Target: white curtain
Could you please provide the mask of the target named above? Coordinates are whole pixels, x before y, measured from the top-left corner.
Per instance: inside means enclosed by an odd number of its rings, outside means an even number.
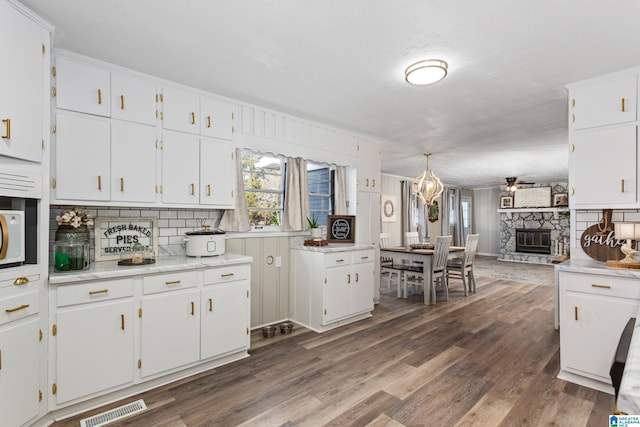
[[[281,229],[284,231],[300,231],[308,229],[307,217],[310,215],[307,176],[307,161],[301,158],[286,158],[286,181],[283,220]]]
[[[402,239],[403,245],[408,246],[408,242],[404,242],[404,233],[409,231],[413,231],[413,216],[412,212],[413,204],[412,181],[401,181],[401,208],[402,216],[401,214],[402,226]]]
[[[226,231],[249,231],[251,228],[249,223],[245,196],[243,176],[241,149],[235,149],[236,173],[235,206],[235,210],[225,210],[219,225],[219,228]]]
[[[334,211],[335,215],[348,215],[347,201],[346,178],[347,168],[343,166],[336,166],[335,171],[335,202]]]

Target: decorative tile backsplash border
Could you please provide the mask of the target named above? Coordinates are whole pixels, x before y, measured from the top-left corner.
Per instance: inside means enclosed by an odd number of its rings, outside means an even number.
[[[217,228],[225,210],[197,209],[170,209],[124,208],[81,206],[51,206],[49,219],[50,223],[50,253],[55,236],[55,232],[57,228],[55,217],[64,210],[78,207],[88,212],[94,217],[144,218],[149,217],[158,219],[158,244],[159,256],[185,255],[185,247],[184,238],[186,232],[199,229],[204,221],[213,228]],[[93,230],[92,228],[90,254],[91,261],[95,260],[95,248]]]

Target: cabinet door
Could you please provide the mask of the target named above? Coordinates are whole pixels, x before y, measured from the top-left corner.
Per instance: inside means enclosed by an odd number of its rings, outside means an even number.
[[[38,395],[40,375],[39,366],[39,319],[35,316],[25,322],[15,322],[0,331],[0,411],[3,426],[17,426],[22,425],[37,415],[39,411],[39,399]]]
[[[42,161],[43,117],[45,93],[44,82],[49,80],[44,77],[48,70],[44,70],[45,56],[49,53],[43,53],[43,46],[48,47],[49,33],[18,11],[9,2],[0,2],[0,37],[3,41],[2,50],[5,65],[0,73],[0,136],[0,155],[40,162]]]
[[[68,58],[57,56],[56,61],[56,108],[92,114],[107,117],[111,115],[110,71],[84,63],[77,62]]]
[[[205,97],[201,97],[201,110],[200,133],[204,136],[219,138],[228,140],[232,140],[232,123],[233,105],[230,103]]]
[[[353,270],[350,287],[351,313],[353,314],[372,311],[373,309],[374,285],[374,265],[371,261],[370,263],[359,263],[353,265]]]
[[[351,281],[355,280],[349,265],[343,267],[334,267],[326,269],[326,282],[324,286],[324,319],[323,324],[327,324],[351,314],[350,291],[349,286]]]
[[[636,94],[637,78],[634,72],[605,80],[591,85],[578,87],[573,90],[569,102],[569,118],[571,127],[575,130],[605,125],[636,121]]]
[[[638,311],[638,301],[571,292],[562,292],[560,309],[561,359],[561,367],[596,379],[606,383],[611,384],[609,373],[621,333],[629,318],[636,316]]]
[[[200,290],[167,292],[142,298],[141,336],[141,375],[144,377],[183,366],[190,363],[198,361],[200,356]]]
[[[199,137],[191,135],[165,132],[163,136],[162,161],[162,202],[169,203],[199,204]]]
[[[234,146],[227,141],[208,139],[201,139],[200,146],[200,204],[213,205],[229,209],[233,209],[235,205],[234,191],[236,182]]]
[[[57,312],[57,346],[56,363],[57,403],[66,402],[114,387],[132,382],[134,366],[133,351],[133,301],[124,301],[84,304],[61,309]]]
[[[111,72],[112,118],[150,125],[156,125],[156,105],[157,89],[155,83],[144,79],[119,73]]]
[[[56,186],[54,200],[106,201],[110,200],[110,125],[108,120],[87,116],[80,116],[58,113],[56,119],[55,162],[55,172]]]
[[[376,143],[367,140],[359,139],[358,142],[358,157],[357,180],[357,190],[360,191],[375,192],[380,193],[380,176],[381,160],[380,151]]]
[[[573,194],[570,199],[573,207],[628,207],[637,205],[637,186],[636,167],[638,160],[638,152],[636,142],[636,125],[611,128],[601,128],[573,133],[572,138],[574,150],[571,154],[573,158],[572,168],[574,172],[572,178]]]
[[[211,285],[202,291],[201,348],[201,359],[212,357],[239,350],[249,348],[249,309],[248,282],[244,280],[228,283]]]
[[[163,86],[163,128],[177,131],[200,134],[200,99],[199,95],[169,86]]]
[[[141,202],[155,202],[156,196],[155,190],[156,182],[156,133],[154,128],[121,122],[111,121],[111,171],[112,183],[111,200],[116,201]]]

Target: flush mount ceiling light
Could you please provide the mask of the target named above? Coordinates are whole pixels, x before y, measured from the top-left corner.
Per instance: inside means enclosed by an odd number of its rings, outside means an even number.
[[[419,61],[409,66],[405,71],[405,80],[409,83],[416,85],[429,85],[441,80],[447,75],[448,65],[446,61],[435,59],[429,59],[427,60]]]

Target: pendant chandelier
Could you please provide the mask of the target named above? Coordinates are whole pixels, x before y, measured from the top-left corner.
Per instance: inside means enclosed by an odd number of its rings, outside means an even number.
[[[413,184],[415,193],[422,201],[425,205],[432,205],[439,198],[443,191],[444,187],[439,178],[435,176],[434,172],[429,169],[428,161],[430,153],[425,154],[426,160],[426,167],[420,176],[416,177]]]

